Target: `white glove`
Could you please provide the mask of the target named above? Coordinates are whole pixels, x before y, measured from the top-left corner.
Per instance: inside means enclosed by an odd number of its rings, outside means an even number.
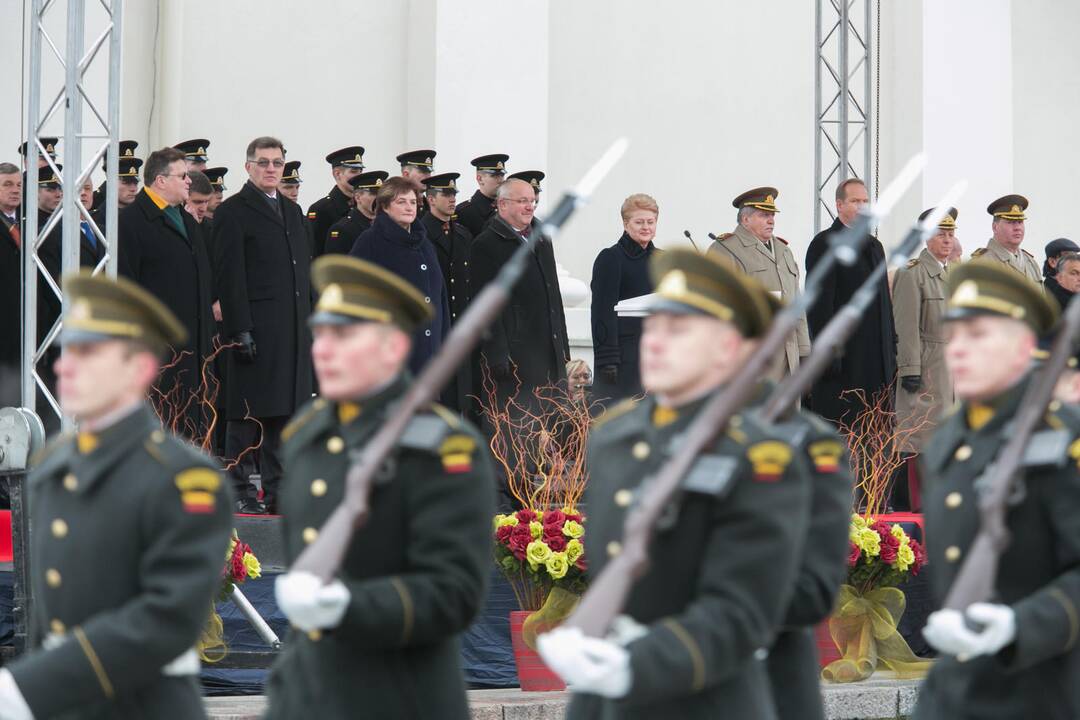
[[[0,720],[34,720],[34,717],[10,671],[6,669],[0,669]]]
[[[277,603],[292,625],[305,632],[320,629],[333,628],[340,624],[350,601],[350,592],[339,579],[325,585],[315,575],[305,572],[290,572],[277,577],[275,584],[275,594]]]
[[[966,614],[970,620],[983,626],[981,630],[973,630],[967,626],[961,612],[949,609],[937,611],[930,615],[923,633],[928,643],[940,652],[957,656],[961,660],[983,655],[992,655],[1011,643],[1016,637],[1016,622],[1014,609],[1006,605],[983,603],[974,603],[967,609]]]
[[[631,617],[627,615],[618,615],[613,621],[606,639],[625,647],[648,634],[649,630],[646,626],[639,623]]]
[[[629,692],[632,682],[629,652],[623,647],[609,640],[587,637],[577,628],[560,627],[538,637],[537,649],[547,665],[567,683],[572,691],[594,694],[613,699],[624,697]]]

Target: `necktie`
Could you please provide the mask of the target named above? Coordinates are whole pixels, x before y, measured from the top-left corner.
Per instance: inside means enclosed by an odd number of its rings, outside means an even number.
[[[21,233],[17,224],[12,224],[9,230],[11,237],[12,237],[17,248],[21,248]]]
[[[96,238],[92,231],[91,231],[87,222],[83,221],[84,222],[80,222],[80,226],[82,233],[87,239],[91,247],[92,248],[96,249]]]
[[[521,235],[524,239],[528,239],[530,235],[531,231],[531,226],[527,226],[521,231]]]

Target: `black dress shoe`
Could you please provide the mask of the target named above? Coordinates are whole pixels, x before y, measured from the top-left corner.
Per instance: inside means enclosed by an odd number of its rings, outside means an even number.
[[[251,498],[244,498],[237,501],[236,506],[236,513],[241,514],[262,515],[267,514],[267,510],[258,500]]]

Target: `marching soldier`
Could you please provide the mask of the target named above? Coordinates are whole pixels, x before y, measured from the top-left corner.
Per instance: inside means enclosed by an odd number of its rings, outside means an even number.
[[[763,660],[792,594],[797,560],[793,548],[806,536],[810,486],[791,446],[766,435],[748,415],[740,415],[689,472],[669,516],[678,520],[659,527],[650,546],[651,565],[635,583],[611,639],[587,638],[578,629],[561,628],[540,637],[539,649],[548,665],[570,683],[575,692],[566,714],[571,719],[715,718],[722,709],[725,716],[742,719],[775,718]],[[771,312],[763,291],[721,262],[689,250],[670,250],[651,259],[657,299],[643,326],[641,369],[647,398],[616,405],[596,422],[589,444],[590,483],[586,491],[590,540],[589,573],[595,575],[619,551],[626,514],[641,492],[641,483],[663,466],[673,441],[685,430],[709,397],[732,378],[767,328]]]
[[[987,212],[993,217],[992,226],[992,237],[986,247],[976,249],[972,254],[972,259],[984,257],[1004,264],[1035,283],[1042,284],[1042,275],[1033,255],[1021,247],[1025,234],[1025,213],[1030,201],[1020,195],[1013,194],[1004,196],[992,202],[987,208]]]
[[[349,254],[357,238],[370,227],[375,217],[375,203],[378,190],[389,177],[386,171],[370,171],[352,177],[349,182],[352,189],[354,206],[345,217],[339,220],[330,227],[323,254]]]
[[[993,598],[961,610],[943,609],[931,614],[922,634],[941,654],[922,686],[914,717],[920,720],[1071,718],[1080,717],[1080,700],[1075,693],[1080,633],[1080,484],[1077,473],[1080,427],[1074,409],[1052,402],[1030,444],[1018,471],[1004,529],[1012,540],[998,561]],[[1009,438],[1010,428],[1030,382],[1031,352],[1059,318],[1057,308],[1041,290],[1018,273],[995,262],[981,261],[962,265],[948,272],[945,320],[950,324],[945,356],[960,406],[938,428],[922,457],[926,476],[934,478],[924,498],[930,591],[934,605],[940,608],[971,548],[980,524],[979,480]]]
[[[945,333],[944,320],[948,259],[953,249],[958,211],[952,207],[939,223],[938,228],[918,257],[909,261],[906,267],[897,271],[893,292],[893,309],[897,338],[897,364],[899,380],[896,392],[896,418],[898,427],[907,430],[921,429],[914,433],[904,432],[900,453],[915,454],[920,453],[945,409],[951,406],[954,400],[951,381],[945,363]],[[929,208],[919,216],[920,221],[925,219],[933,210]]]
[[[298,202],[299,191],[302,181],[299,174],[299,169],[301,165],[301,161],[290,161],[285,164],[282,177],[279,186],[279,190],[283,196],[294,202]]]
[[[496,212],[496,191],[504,179],[509,155],[497,153],[474,158],[471,163],[476,169],[476,180],[478,188],[470,198],[457,206],[458,221],[475,237],[482,231],[487,222]]]
[[[328,154],[324,159],[330,164],[335,185],[325,197],[315,202],[308,208],[307,219],[311,231],[313,258],[324,255],[328,231],[333,224],[345,216],[353,206],[351,200],[353,192],[349,180],[364,170],[363,160],[364,148],[360,146],[350,146]]]
[[[369,519],[356,533],[336,579],[326,586],[310,574],[290,572],[277,579],[277,602],[295,629],[268,682],[269,718],[352,717],[361,709],[373,717],[469,718],[457,638],[482,606],[490,563],[491,473],[479,434],[445,408],[436,405],[411,420],[373,493]],[[342,501],[351,454],[361,448],[384,423],[410,384],[405,371],[413,330],[431,320],[431,307],[411,285],[375,265],[346,256],[331,255],[314,262],[313,279],[321,294],[311,321],[315,337],[312,354],[322,396],[301,411],[284,431],[285,477],[281,497],[286,552],[291,562],[318,535],[318,530]]]
[[[210,144],[210,140],[199,138],[184,141],[173,146],[176,149],[184,153],[188,170],[193,170],[203,172],[207,170],[208,159],[207,150]]]
[[[133,140],[120,140],[118,146],[121,177],[125,167],[125,163],[135,159],[134,151],[138,146],[138,142]],[[92,212],[97,210],[105,203],[107,188],[107,177],[94,192],[93,197]],[[118,207],[126,207],[134,198],[134,194],[126,195],[121,192],[118,196]],[[107,173],[107,153],[102,163],[102,170]]]
[[[205,718],[197,680],[200,664],[194,646],[205,624],[220,580],[231,524],[229,489],[210,460],[162,428],[145,398],[166,352],[184,342],[184,330],[177,318],[148,292],[128,281],[84,274],[67,276],[63,285],[71,303],[61,339],[66,349],[57,366],[61,406],[79,422],[79,432],[54,439],[36,463],[29,482],[31,523],[36,529],[30,551],[34,602],[31,634],[43,639],[42,646],[0,672],[0,717],[10,720],[62,718]]]
[[[733,232],[721,234],[712,244],[707,252],[711,256],[732,262],[737,269],[755,280],[786,304],[794,299],[799,289],[799,268],[787,241],[773,233],[775,215],[778,211],[775,201],[779,191],[771,187],[761,187],[742,193],[733,200],[733,206],[738,209],[738,222]],[[810,342],[806,320],[801,318],[797,330],[785,345],[785,371],[791,373],[798,365],[799,359],[810,353]]]

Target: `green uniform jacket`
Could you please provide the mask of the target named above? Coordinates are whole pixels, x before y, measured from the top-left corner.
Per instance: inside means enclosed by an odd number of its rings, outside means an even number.
[[[667,527],[660,528],[650,544],[650,567],[634,586],[623,612],[648,628],[648,635],[629,644],[633,682],[628,697],[613,702],[594,695],[574,694],[567,713],[568,719],[638,720],[666,718],[685,720],[726,717],[750,720],[775,718],[763,659],[788,608],[795,577],[799,544],[806,537],[809,488],[789,446],[766,437],[749,421],[739,417],[706,455],[701,456],[683,482],[683,493],[669,509]],[[675,438],[684,431],[705,400],[684,406],[675,420],[659,428],[653,422],[655,399],[647,398],[636,405],[630,400],[612,409],[595,427],[589,443],[590,482],[586,491],[586,547],[590,574],[600,573],[610,556],[619,552],[626,512],[641,482],[661,467]]]
[[[148,406],[142,406],[99,435],[97,448],[82,455],[73,436],[61,436],[49,446],[30,478],[31,566],[33,589],[32,632],[40,642],[47,634],[63,640],[51,650],[35,650],[9,667],[36,718],[97,719],[163,718],[167,720],[205,717],[195,675],[165,676],[163,668],[195,645],[209,615],[222,572],[231,529],[232,500],[217,468],[202,454],[162,430]]]
[[[413,419],[371,496],[371,512],[366,524],[354,535],[339,575],[352,597],[341,625],[331,630],[306,634],[293,630],[269,681],[270,718],[352,718],[362,714],[373,718],[463,720],[469,717],[457,638],[482,606],[492,560],[493,478],[481,438],[472,428],[438,405]],[[336,404],[317,398],[283,431],[283,476],[280,497],[287,558],[295,559],[343,498],[350,451],[361,448],[381,426],[393,401],[404,393],[407,383],[402,379],[361,404],[359,417],[342,426]]]
[[[794,590],[780,631],[771,649],[766,663],[778,716],[783,720],[812,720],[825,717],[821,692],[820,668],[813,628],[831,614],[840,585],[846,581],[849,526],[852,509],[852,481],[846,447],[832,425],[810,412],[802,411],[774,428],[774,434],[800,450],[797,455],[811,483],[810,516],[806,535],[798,545],[801,549]]]
[[[1079,417],[1070,408],[1058,408],[1046,415],[1046,426],[1030,440],[1023,472],[1023,498],[1009,509],[1006,521],[1012,540],[999,562],[995,602],[1007,604],[1016,612],[1016,640],[994,656],[960,662],[950,656],[938,659],[922,687],[915,715],[919,720],[957,720],[994,718],[1055,720],[1080,718],[1080,705],[1076,704],[1077,641],[1080,636],[1080,481],[1077,470]],[[966,404],[945,420],[923,455],[927,488],[924,500],[930,587],[935,606],[940,608],[979,529],[978,496],[974,484],[1008,438],[1008,428],[1027,384],[1026,380],[997,399],[995,417],[977,431],[968,428]]]

